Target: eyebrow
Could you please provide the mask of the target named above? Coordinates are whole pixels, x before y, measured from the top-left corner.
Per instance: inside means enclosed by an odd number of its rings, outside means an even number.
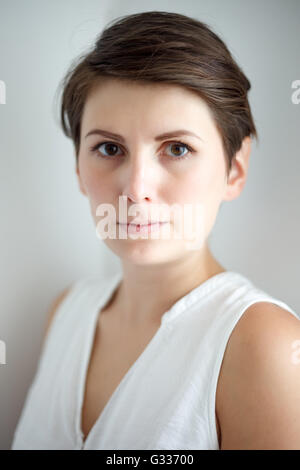
[[[179,129],[161,134],[155,137],[155,141],[160,141],[165,139],[170,138],[186,135],[195,137],[203,141],[203,139],[199,136],[191,131],[183,129]],[[101,129],[94,129],[87,133],[85,137],[86,138],[91,135],[102,135],[106,137],[115,139],[122,143],[126,143],[124,137],[118,134],[114,133]]]

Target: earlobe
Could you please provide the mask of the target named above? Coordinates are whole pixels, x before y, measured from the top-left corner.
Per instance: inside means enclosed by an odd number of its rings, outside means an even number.
[[[240,194],[246,183],[249,164],[249,160],[251,151],[251,139],[248,135],[243,141],[240,149],[235,155],[232,161],[231,169],[228,178],[226,185],[225,190],[223,197],[223,201],[229,201],[237,198]]]

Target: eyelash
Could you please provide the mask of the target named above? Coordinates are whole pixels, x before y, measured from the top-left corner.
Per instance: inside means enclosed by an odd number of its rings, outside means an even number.
[[[185,147],[188,151],[188,153],[182,156],[174,157],[175,158],[170,157],[171,159],[176,161],[185,159],[190,158],[190,154],[194,153],[195,151],[193,148],[183,142],[179,141],[170,141],[165,143],[167,144],[165,145],[178,144],[183,147]],[[109,160],[111,160],[117,157],[116,155],[108,156],[105,155],[98,151],[98,147],[104,144],[112,144],[118,146],[120,149],[119,145],[113,142],[107,141],[102,141],[104,142],[100,142],[93,146],[89,149],[92,153],[96,153],[101,156],[101,158]]]

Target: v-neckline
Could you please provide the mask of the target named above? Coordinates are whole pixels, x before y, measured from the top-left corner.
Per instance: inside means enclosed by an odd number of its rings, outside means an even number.
[[[161,323],[146,346],[134,362],[123,376],[119,383],[114,389],[108,400],[84,439],[82,428],[82,416],[88,369],[91,359],[92,349],[94,345],[99,317],[102,311],[110,301],[118,288],[122,279],[122,275],[118,274],[113,280],[105,296],[101,295],[101,298],[96,301],[96,305],[93,311],[92,325],[87,333],[88,339],[88,350],[82,362],[81,375],[80,373],[81,381],[79,395],[79,404],[77,407],[76,423],[77,431],[77,437],[81,449],[85,448],[92,435],[95,433],[95,429],[98,428],[105,417],[109,408],[123,385],[129,378],[142,359],[150,349],[157,339],[163,328],[164,324],[163,320],[167,312],[165,312],[161,318]]]
[[[200,294],[205,295],[212,289],[221,282],[224,276],[229,275],[240,276],[239,274],[231,271],[224,271],[214,275],[194,288],[185,295],[176,301],[171,308],[162,315],[160,325],[144,349],[127,371],[119,383],[113,391],[101,412],[88,433],[84,440],[84,434],[82,430],[82,417],[84,396],[86,384],[88,368],[90,363],[92,350],[95,340],[97,323],[102,311],[112,298],[120,284],[122,280],[122,274],[118,273],[112,280],[106,295],[101,295],[97,300],[93,312],[91,325],[87,333],[88,349],[82,362],[80,373],[81,381],[80,385],[79,398],[77,403],[76,424],[77,443],[79,440],[80,449],[84,449],[100,424],[104,419],[112,403],[125,382],[127,381],[146,354],[157,340],[165,325],[180,312],[185,310],[194,302],[200,298]]]
[[[77,431],[81,449],[84,448],[91,434],[96,426],[100,421],[106,409],[111,401],[123,379],[114,390],[106,404],[99,415],[88,433],[84,440],[84,434],[82,430],[82,418],[84,397],[86,385],[88,369],[90,364],[93,346],[96,338],[97,324],[102,311],[108,304],[118,288],[122,280],[122,276],[119,272],[113,279],[106,294],[100,296],[100,301],[97,297],[95,308],[93,312],[91,325],[87,334],[88,345],[88,349],[82,362],[81,375],[80,373],[81,380],[79,396],[79,405],[77,409],[76,422]]]

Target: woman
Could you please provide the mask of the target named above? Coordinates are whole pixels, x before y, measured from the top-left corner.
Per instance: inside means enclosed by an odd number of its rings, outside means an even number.
[[[122,17],[104,30],[92,50],[70,69],[64,80],[61,113],[63,130],[75,143],[76,171],[81,192],[88,198],[97,233],[121,260],[122,274],[109,279],[88,278],[77,281],[55,301],[50,315],[48,332],[36,376],[31,386],[14,439],[12,449],[300,449],[299,370],[296,347],[300,338],[299,317],[288,305],[262,291],[241,274],[226,270],[211,253],[208,242],[221,203],[238,198],[246,182],[252,138],[257,136],[247,96],[251,85],[221,39],[203,23],[180,14],[153,11]],[[176,219],[172,206],[201,209]],[[108,235],[100,223],[109,206]],[[195,222],[198,228],[190,237]]]

